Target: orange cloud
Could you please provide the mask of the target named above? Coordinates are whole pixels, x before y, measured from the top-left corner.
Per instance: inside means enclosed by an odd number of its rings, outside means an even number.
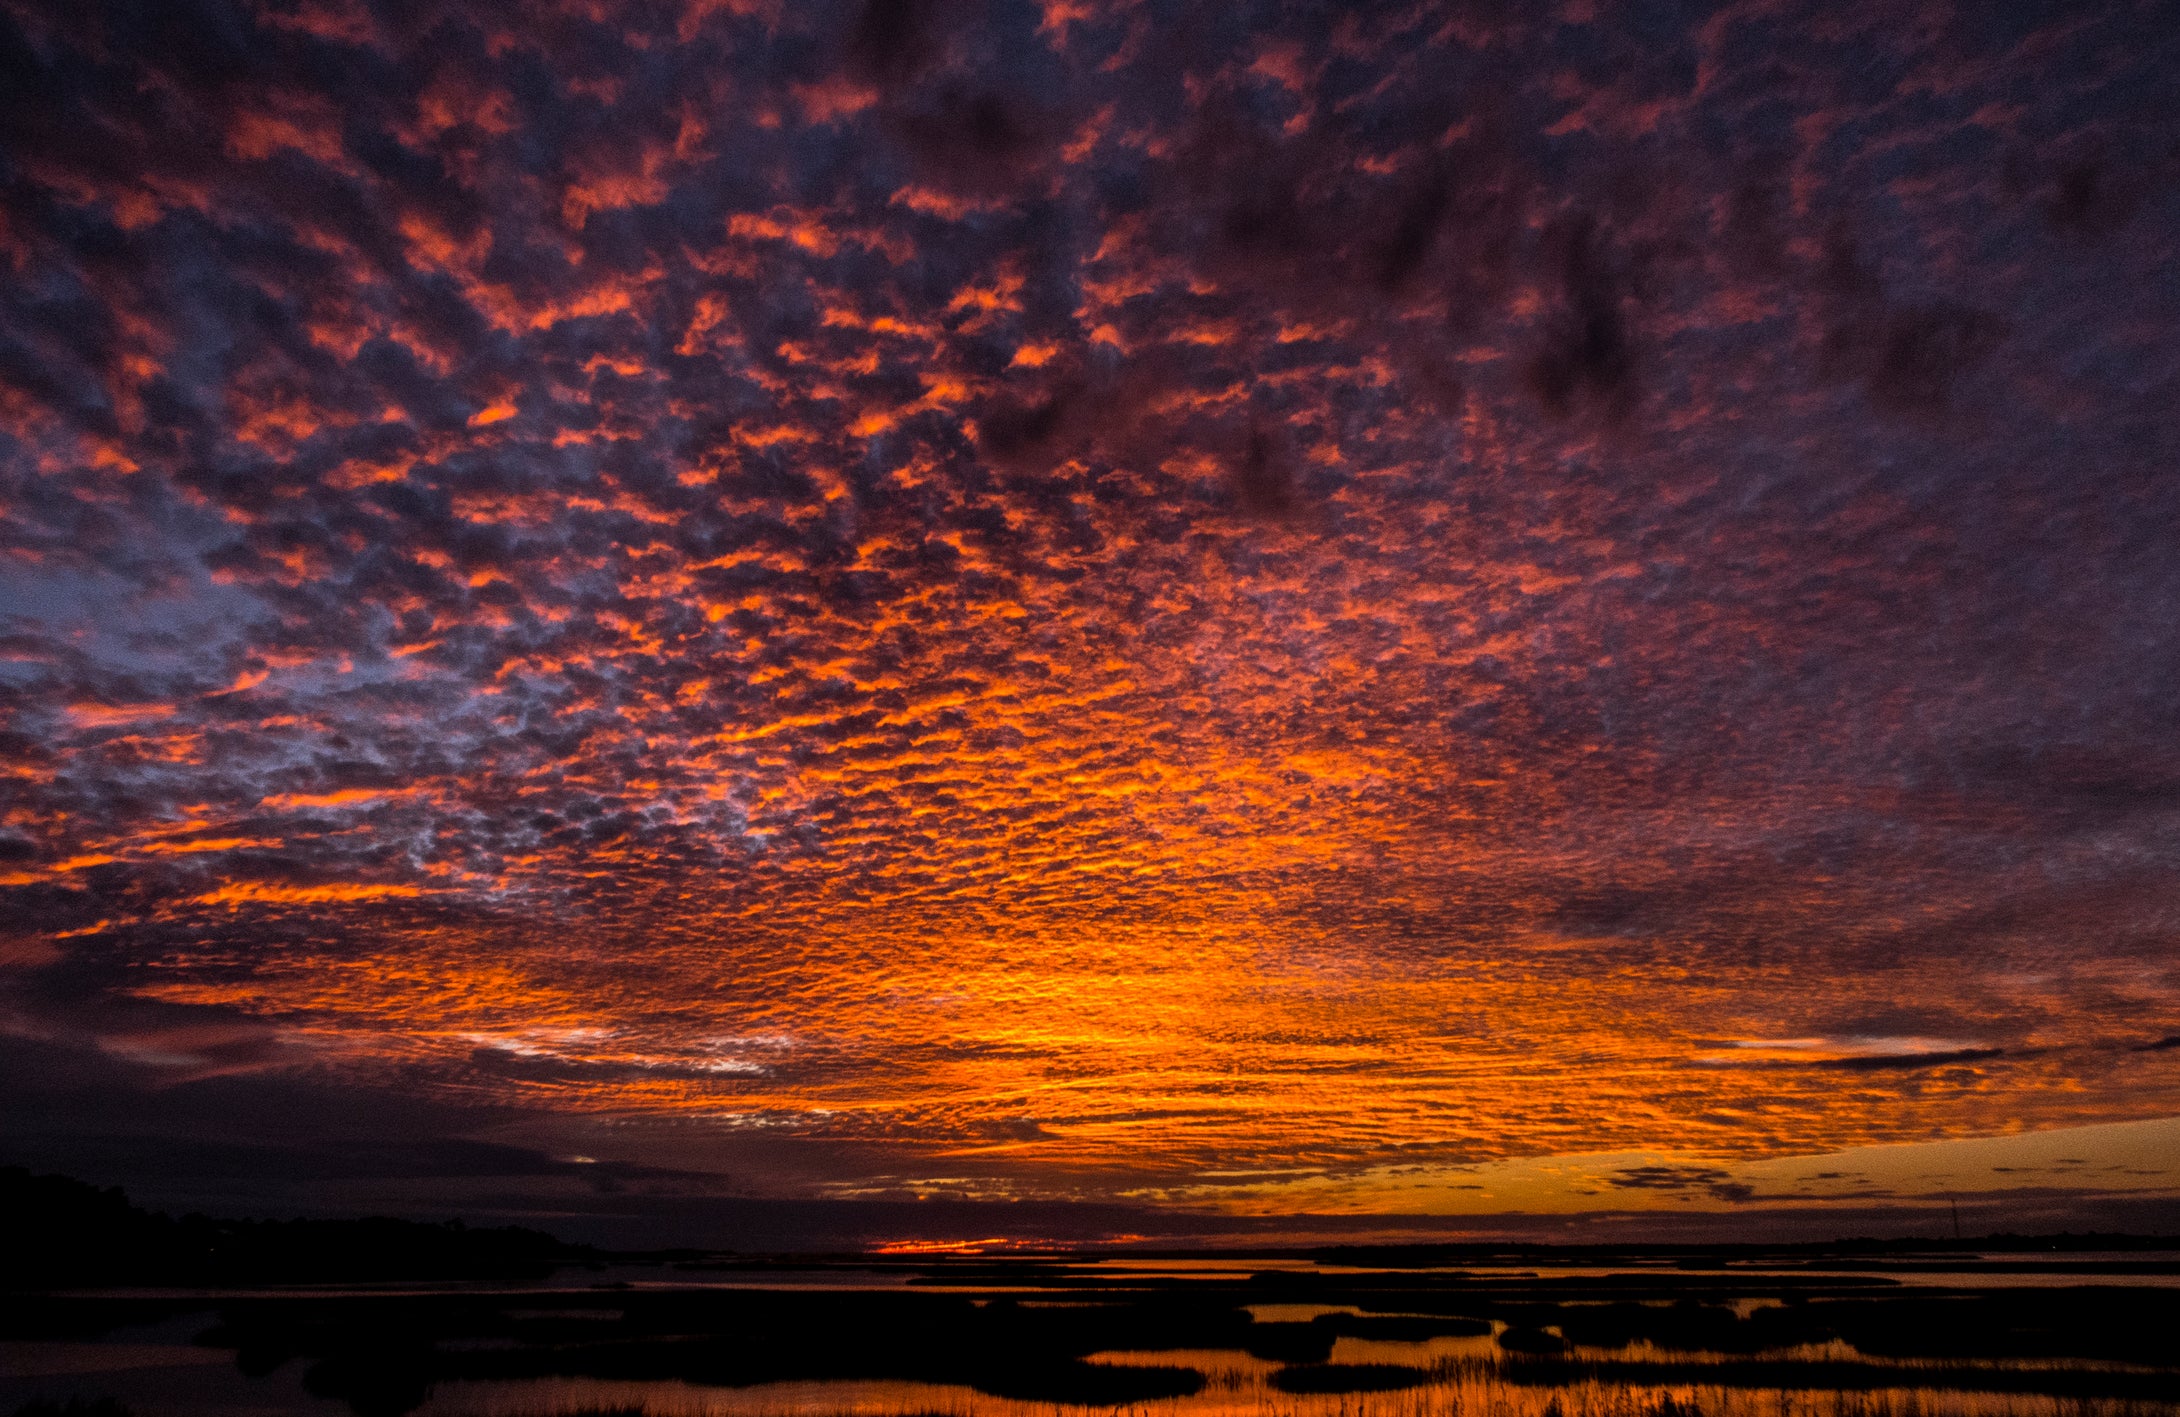
[[[262,882],[236,882],[193,898],[191,903],[236,906],[247,903],[260,903],[301,905],[356,902],[369,900],[417,898],[427,893],[419,886],[404,884],[339,883],[309,886],[294,886]]]

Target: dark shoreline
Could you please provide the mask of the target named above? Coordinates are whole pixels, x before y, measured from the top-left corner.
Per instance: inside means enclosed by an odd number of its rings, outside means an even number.
[[[2169,1239],[2109,1235],[1715,1246],[1416,1245],[1239,1251],[1056,1250],[1001,1256],[618,1254],[565,1245],[543,1233],[397,1221],[225,1221],[146,1214],[116,1192],[15,1172],[8,1223],[19,1244],[0,1290],[0,1341],[95,1341],[152,1325],[193,1325],[196,1346],[227,1351],[246,1378],[295,1370],[309,1395],[343,1400],[357,1417],[401,1417],[445,1382],[577,1377],[745,1388],[783,1381],[894,1379],[962,1387],[991,1397],[1109,1408],[1200,1392],[1206,1374],[1158,1354],[1226,1350],[1269,1364],[1267,1387],[1288,1394],[1367,1394],[1473,1377],[1529,1388],[1776,1390],[1831,1394],[1942,1390],[2180,1406],[2180,1281],[2180,1256]],[[1333,1361],[1342,1340],[1418,1345],[1457,1339],[1468,1348],[1416,1350],[1415,1361]],[[1298,1314],[1255,1316],[1258,1306],[1309,1306]],[[1142,1356],[1129,1365],[1088,1361],[1118,1351]]]
[[[1022,1267],[923,1261],[906,1284],[866,1289],[693,1287],[690,1270],[661,1267],[640,1287],[442,1286],[398,1292],[291,1292],[170,1299],[16,1293],[0,1303],[0,1339],[82,1339],[192,1314],[214,1314],[195,1342],[230,1351],[243,1374],[267,1374],[300,1360],[309,1392],[344,1399],[360,1417],[409,1412],[440,1382],[570,1377],[678,1381],[733,1389],[787,1381],[894,1379],[964,1387],[994,1397],[1105,1407],[1194,1394],[1206,1379],[1185,1364],[1112,1365],[1085,1361],[1105,1352],[1237,1351],[1276,1365],[1269,1386],[1292,1394],[1385,1392],[1466,1375],[1527,1387],[1770,1389],[1840,1393],[1914,1389],[2180,1403],[2180,1288],[1907,1286],[1883,1277],[1652,1272],[1518,1277],[1405,1271],[1269,1272],[1128,1280],[1041,1261]],[[1331,1362],[1340,1339],[1412,1344],[1446,1337],[1482,1345],[1473,1355],[1408,1364]],[[1250,1311],[1261,1305],[1309,1305],[1331,1310],[1302,1320],[1264,1321]],[[1840,1359],[1808,1358],[1812,1347],[1846,1344]]]

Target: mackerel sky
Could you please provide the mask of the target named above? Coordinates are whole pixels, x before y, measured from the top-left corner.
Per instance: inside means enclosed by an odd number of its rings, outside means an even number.
[[[733,1197],[1079,1200],[1199,1213],[1701,1211],[1911,1202],[1940,1182],[1795,1160],[2080,1127],[2135,1140],[1946,1164],[1947,1193],[2018,1199],[2180,1195],[2180,1131],[2127,1129],[2180,1111],[2180,27],[2150,4],[1094,4],[1084,0],[0,3],[0,671],[0,1157],[214,1205],[487,1205],[527,1213]]]

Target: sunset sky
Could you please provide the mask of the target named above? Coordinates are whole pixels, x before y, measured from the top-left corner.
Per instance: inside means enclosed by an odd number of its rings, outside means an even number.
[[[0,1158],[217,1211],[404,1209],[717,1242],[751,1200],[1083,1202],[1084,1233],[1510,1223],[1508,1214],[1852,1228],[1953,1200],[1993,1225],[2180,1224],[2180,48],[2167,4],[1097,3],[1087,0],[0,1]],[[1067,1224],[1051,1206],[994,1213],[993,1235]]]

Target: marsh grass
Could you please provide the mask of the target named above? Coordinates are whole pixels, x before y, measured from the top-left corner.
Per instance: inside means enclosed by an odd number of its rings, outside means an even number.
[[[1421,1371],[1421,1384],[1390,1392],[1281,1392],[1264,1373],[1231,1372],[1192,1396],[1105,1407],[1000,1399],[962,1388],[891,1382],[782,1384],[758,1388],[722,1389],[672,1382],[611,1382],[589,1379],[543,1379],[526,1383],[443,1383],[418,1417],[2177,1417],[2180,1405],[2169,1386],[2157,1397],[1973,1390],[1920,1385],[1929,1375],[1892,1371],[1893,1385],[1825,1389],[1718,1384],[1716,1365],[1705,1366],[1678,1381],[1634,1384],[1591,1375],[1546,1386],[1512,1370],[1530,1365],[1495,1366],[1471,1360],[1447,1360]]]

